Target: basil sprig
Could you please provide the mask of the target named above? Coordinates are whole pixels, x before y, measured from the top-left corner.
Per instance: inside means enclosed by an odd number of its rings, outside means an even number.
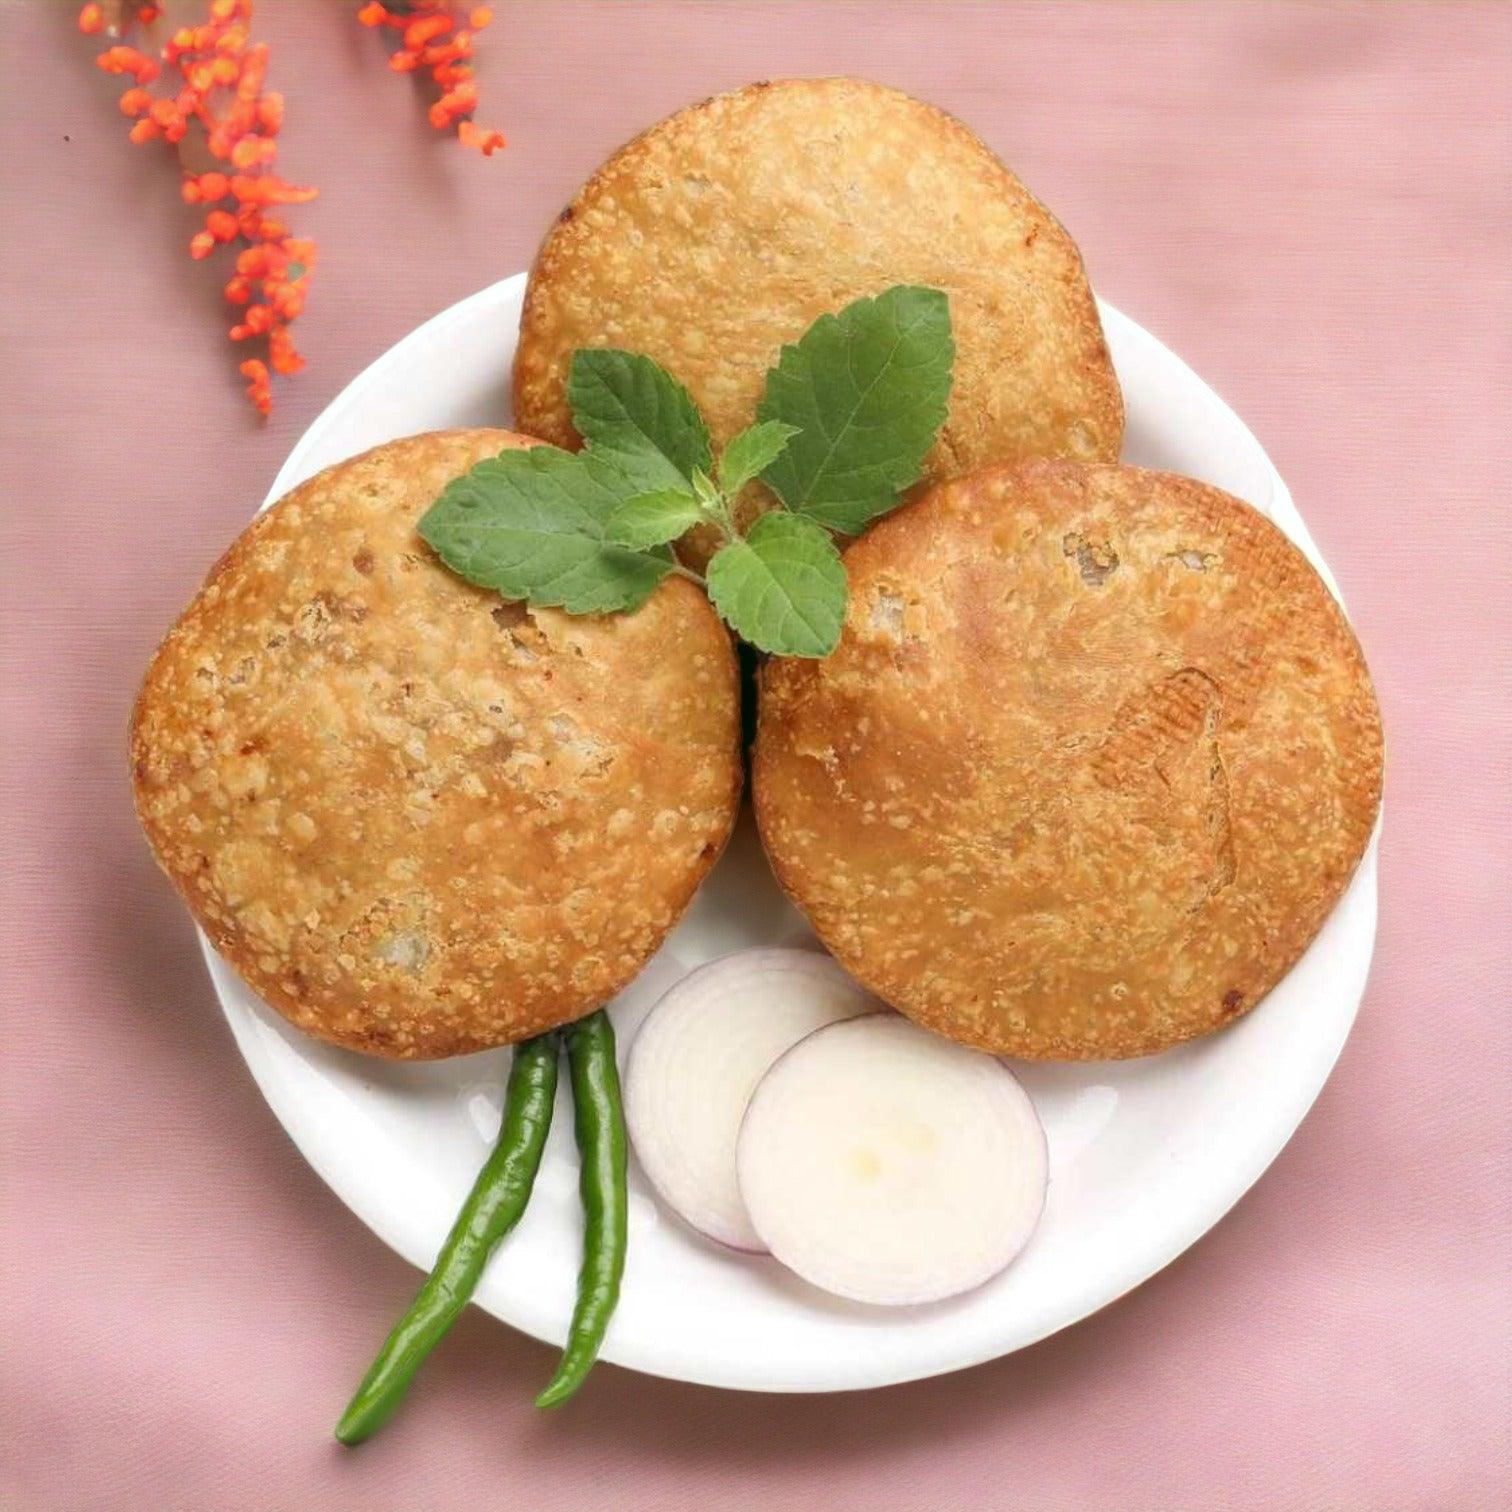
[[[567,395],[584,448],[575,454],[544,446],[488,458],[448,485],[420,522],[420,533],[452,571],[507,598],[584,614],[634,610],[669,573],[698,576],[676,562],[669,545],[694,526],[711,525],[722,539],[701,579],[714,606],[735,632],[763,652],[802,657],[825,657],[838,643],[847,603],[846,573],[830,532],[854,534],[893,508],[915,480],[946,414],[954,355],[947,297],[938,290],[900,285],[819,318],[769,371],[756,422],[730,440],[715,463],[707,427],[686,389],[649,357],[612,349],[579,349],[572,360]],[[740,532],[733,501],[757,477],[781,504]]]

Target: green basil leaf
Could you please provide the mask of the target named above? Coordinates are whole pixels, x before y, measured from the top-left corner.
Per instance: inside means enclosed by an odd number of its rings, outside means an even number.
[[[948,299],[941,290],[899,285],[874,298],[860,298],[835,315],[821,316],[796,344],[783,348],[777,366],[770,370],[757,418],[784,422],[800,431],[761,475],[788,507],[840,532],[854,533],[895,506],[903,490],[915,481],[947,411],[954,355]]]
[[[637,549],[656,547],[675,540],[703,518],[698,500],[686,492],[668,490],[634,496],[618,505],[606,521],[606,537],[615,543]]]
[[[758,518],[745,538],[728,543],[713,556],[707,570],[708,593],[717,610],[740,636],[763,651],[798,657],[823,657],[838,644],[846,608],[847,590],[845,571],[833,541],[817,523],[798,515],[775,510]]]
[[[720,488],[733,499],[747,483],[758,476],[780,456],[792,436],[797,434],[797,428],[779,421],[762,421],[752,425],[732,438],[719,458],[718,479]]]
[[[498,591],[503,597],[545,607],[558,606],[575,615],[637,608],[673,568],[669,559],[628,549],[606,538],[606,524],[621,498],[594,459],[542,446],[489,457],[449,484],[419,522],[419,533],[451,569],[473,583]]]
[[[595,456],[621,474],[632,493],[691,490],[694,469],[709,469],[711,458],[709,434],[687,390],[649,357],[613,349],[580,349],[573,355],[568,382],[568,396],[575,428]]]

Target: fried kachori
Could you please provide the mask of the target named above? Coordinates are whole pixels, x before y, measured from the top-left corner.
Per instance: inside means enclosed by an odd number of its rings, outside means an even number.
[[[699,588],[670,577],[636,613],[583,618],[506,602],[448,573],[416,534],[416,521],[448,480],[501,449],[533,443],[499,430],[457,430],[400,440],[323,471],[261,515],[233,545],[155,655],[137,703],[131,733],[137,811],[159,861],[218,950],[260,995],[300,1028],[343,1046],[392,1058],[434,1058],[510,1042],[589,1012],[629,982],[660,944],[727,841],[741,788],[739,688],[731,641]]]
[[[1369,674],[1342,610],[1301,552],[1256,509],[1199,482],[1129,467],[1045,461],[989,469],[936,489],[882,522],[846,552],[851,598],[841,645],[827,661],[776,660],[763,670],[753,789],[761,834],[782,884],[847,971],[926,1027],[980,1049],[1029,1058],[1105,1058],[1151,1053],[1231,1023],[1254,1006],[1300,956],[1349,882],[1373,831],[1382,787],[1382,732]]]
[[[818,316],[899,283],[932,286],[948,292],[957,352],[949,413],[923,471],[926,480],[945,479],[994,461],[1039,455],[1108,460],[1119,455],[1123,420],[1121,395],[1079,253],[1066,232],[981,141],[955,118],[902,92],[858,79],[822,78],[755,84],[683,110],[639,136],[605,163],[563,212],[539,251],[528,285],[514,370],[514,410],[521,429],[561,446],[577,444],[565,390],[574,349],[613,346],[649,355],[686,384],[720,446],[753,419],[768,369]],[[712,541],[685,542],[692,560],[704,560]],[[744,514],[757,507],[758,486],[741,502]]]

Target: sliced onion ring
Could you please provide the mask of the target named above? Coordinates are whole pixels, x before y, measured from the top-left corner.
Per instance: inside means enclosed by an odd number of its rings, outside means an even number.
[[[698,1231],[730,1247],[759,1253],[765,1248],[746,1214],[735,1176],[736,1138],[753,1090],[776,1058],[820,1027],[882,1008],[827,955],[810,950],[762,948],[734,953],[700,967],[672,987],[652,1009],[633,1042],[628,1061],[624,1094],[628,1129],[642,1168],[667,1204]]]
[[[1041,1217],[1048,1182],[1044,1130],[1029,1098],[1007,1066],[993,1057],[948,1043],[889,1013],[820,1028],[776,1061],[753,1094],[737,1143],[739,1186],[754,1228],[774,1256],[805,1279],[833,1293],[868,1303],[901,1305],[934,1301],[977,1287],[1006,1267],[1023,1249]]]

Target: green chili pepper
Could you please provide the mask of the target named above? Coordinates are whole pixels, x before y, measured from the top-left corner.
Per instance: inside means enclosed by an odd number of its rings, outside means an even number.
[[[399,1404],[415,1372],[465,1308],[494,1250],[525,1212],[551,1123],[558,1075],[559,1038],[555,1030],[516,1046],[509,1076],[499,1136],[436,1260],[436,1264],[406,1314],[388,1337],[335,1429],[335,1437],[345,1445],[359,1444],[383,1426]]]
[[[627,1246],[626,1135],[612,1026],[602,1009],[565,1030],[575,1110],[575,1132],[580,1155],[580,1191],[584,1214],[583,1258],[579,1276],[577,1300],[564,1353],[554,1377],[536,1401],[536,1407],[549,1408],[565,1402],[578,1390],[594,1363],[618,1299]]]

